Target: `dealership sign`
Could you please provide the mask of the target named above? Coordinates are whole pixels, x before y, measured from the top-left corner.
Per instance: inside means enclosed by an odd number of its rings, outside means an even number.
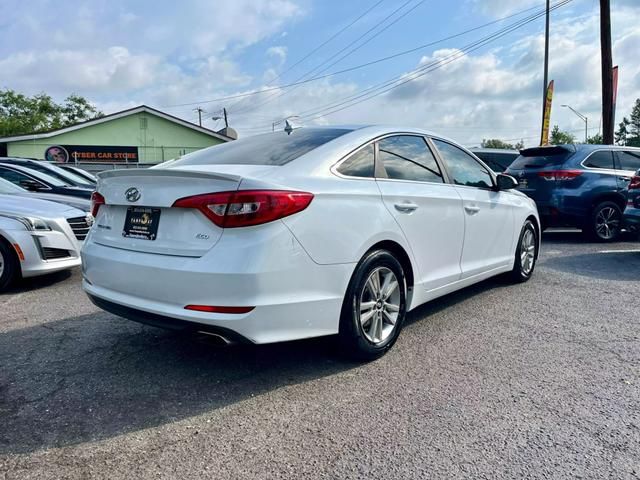
[[[89,162],[124,163],[137,163],[139,160],[137,147],[125,146],[98,146],[76,145],[57,145],[48,147],[45,151],[45,160],[61,163]]]

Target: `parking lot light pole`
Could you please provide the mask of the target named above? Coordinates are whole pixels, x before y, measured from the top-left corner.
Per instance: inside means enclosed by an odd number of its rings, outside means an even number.
[[[580,113],[571,107],[571,106],[565,104],[560,106],[568,108],[581,119],[585,122],[585,143],[588,143],[588,117]]]

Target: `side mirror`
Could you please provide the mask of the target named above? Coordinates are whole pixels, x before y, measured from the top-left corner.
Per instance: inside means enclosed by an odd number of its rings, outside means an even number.
[[[510,175],[501,173],[497,175],[497,190],[508,190],[516,188],[518,186],[518,182],[515,178]]]
[[[33,180],[32,180],[25,179],[20,181],[20,186],[25,189],[33,192],[38,191],[43,187],[40,183]]]

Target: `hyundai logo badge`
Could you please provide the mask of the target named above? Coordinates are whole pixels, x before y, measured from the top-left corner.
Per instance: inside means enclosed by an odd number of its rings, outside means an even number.
[[[139,200],[141,196],[141,195],[140,191],[136,188],[135,187],[131,187],[125,191],[125,198],[130,202],[135,202]]]

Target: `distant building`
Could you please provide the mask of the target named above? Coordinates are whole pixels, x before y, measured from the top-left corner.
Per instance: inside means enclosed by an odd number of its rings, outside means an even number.
[[[186,121],[142,104],[141,106],[125,110],[49,132],[0,138],[0,156],[8,156],[44,159],[61,162],[106,163],[129,163],[156,164],[207,147],[233,140],[228,136]]]

